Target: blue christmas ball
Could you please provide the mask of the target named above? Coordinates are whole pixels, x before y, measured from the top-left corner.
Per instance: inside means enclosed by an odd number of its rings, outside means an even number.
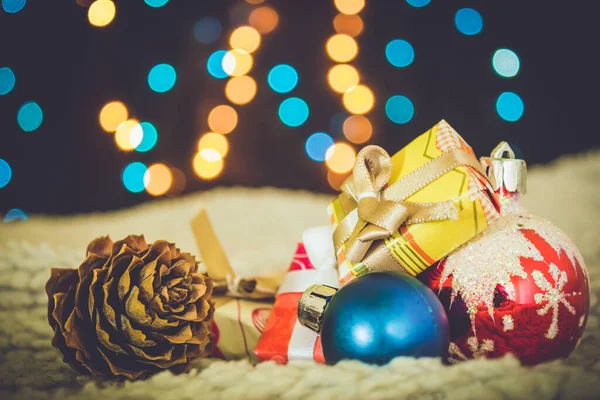
[[[435,294],[417,279],[402,273],[392,272],[374,272],[360,277],[344,286],[332,297],[323,314],[321,333],[322,348],[327,364],[334,364],[343,359],[354,359],[368,363],[384,365],[397,356],[428,357],[446,357],[449,343],[448,322],[445,310]]]

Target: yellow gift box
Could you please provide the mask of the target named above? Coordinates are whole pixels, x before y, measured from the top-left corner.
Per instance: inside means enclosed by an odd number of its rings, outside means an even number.
[[[447,122],[443,120],[390,158],[384,150],[376,146],[368,146],[359,152],[352,174],[342,185],[342,194],[330,204],[328,210],[335,230],[334,237],[341,283],[347,282],[356,276],[375,271],[394,270],[402,271],[415,276],[485,229],[490,223],[499,218],[499,203],[489,182],[471,147],[463,139]]]

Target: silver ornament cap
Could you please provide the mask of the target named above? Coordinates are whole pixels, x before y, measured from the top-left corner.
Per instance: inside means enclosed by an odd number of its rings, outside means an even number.
[[[305,290],[300,299],[297,312],[298,319],[301,324],[317,333],[320,333],[323,314],[331,298],[334,296],[338,289],[325,285],[314,284]]]
[[[505,189],[509,192],[518,192],[521,194],[526,194],[526,184],[527,166],[525,160],[517,159],[513,150],[507,142],[503,141],[494,148],[489,157],[481,157],[480,161],[495,192],[496,191]]]

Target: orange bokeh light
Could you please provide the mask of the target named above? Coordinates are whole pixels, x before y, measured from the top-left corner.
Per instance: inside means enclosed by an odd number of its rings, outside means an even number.
[[[159,164],[154,164],[149,167],[144,176],[144,181],[145,187],[147,192],[153,196],[159,196],[165,194],[169,190],[171,186],[173,181],[173,177],[171,171],[166,165],[158,163]]]
[[[344,34],[354,37],[358,36],[362,31],[364,27],[363,22],[359,15],[354,15],[338,14],[333,21],[334,28],[337,33]]]
[[[357,70],[353,66],[346,64],[338,64],[333,67],[329,70],[328,77],[328,81],[333,90],[340,93],[344,93],[359,83],[359,74]]]
[[[246,75],[231,78],[226,84],[225,91],[226,96],[232,103],[240,105],[247,104],[253,99],[256,94],[257,89],[257,85],[254,79]]]
[[[350,171],[353,167],[356,155],[355,150],[349,145],[345,143],[336,143],[327,150],[325,163],[330,170],[338,174],[342,174]]]
[[[362,114],[366,113],[372,109],[374,105],[374,96],[371,90],[367,87],[363,85],[357,85],[344,93],[343,98],[343,103],[345,107],[350,113],[355,114]]]
[[[336,7],[341,13],[350,15],[351,14],[355,14],[359,12],[364,8],[365,4],[365,0],[333,0]]]
[[[170,169],[172,177],[172,183],[169,189],[166,194],[168,196],[176,196],[182,193],[186,186],[187,181],[184,172],[177,168],[172,168]]]
[[[244,75],[248,73],[252,67],[253,63],[253,58],[247,51],[239,49],[234,49],[229,51],[225,54],[223,58],[222,65],[224,72],[231,76],[239,76]]]
[[[335,190],[340,190],[341,186],[348,176],[349,176],[350,172],[345,173],[343,174],[339,174],[334,172],[328,169],[327,174],[327,179],[330,186],[332,188]]]
[[[225,105],[220,105],[211,110],[208,117],[208,124],[210,129],[214,132],[224,134],[230,133],[236,127],[238,120],[237,112],[231,106]]]
[[[116,131],[115,136],[115,140],[117,144],[121,149],[126,151],[130,151],[134,150],[138,146],[139,146],[143,139],[143,128],[136,119],[130,119],[120,124]]]
[[[100,112],[99,117],[99,121],[101,126],[105,131],[110,132],[115,132],[120,125],[127,120],[128,116],[128,111],[126,107],[122,102],[118,101],[113,101],[108,103],[104,106]]]
[[[203,153],[198,153],[195,157],[193,163],[194,171],[200,178],[205,179],[213,179],[218,176],[221,172],[223,168],[223,159],[221,158],[214,160],[208,160],[204,157]]]
[[[352,60],[356,56],[358,51],[358,47],[356,42],[351,36],[344,34],[335,34],[327,41],[326,46],[327,52],[331,59],[338,62],[347,62]]]
[[[264,2],[264,0],[246,0],[247,3],[255,5]]]
[[[249,24],[256,29],[259,33],[264,34],[270,33],[277,27],[279,19],[278,13],[272,8],[267,6],[263,6],[255,9],[252,11],[249,17]]]
[[[254,52],[259,46],[261,41],[261,37],[257,30],[252,27],[248,26],[243,26],[238,28],[233,31],[230,37],[230,44],[233,49],[243,50],[249,53]]]
[[[220,134],[212,132],[210,132],[203,135],[200,139],[198,143],[198,151],[201,152],[208,149],[212,149],[216,151],[219,156],[218,158],[223,158],[227,154],[229,147],[228,141],[226,137]],[[205,154],[205,158],[210,160],[211,156],[206,156],[206,151]]]
[[[343,132],[345,136],[350,142],[358,144],[364,143],[370,139],[372,135],[373,129],[369,119],[361,115],[352,115],[345,120],[343,124]]]

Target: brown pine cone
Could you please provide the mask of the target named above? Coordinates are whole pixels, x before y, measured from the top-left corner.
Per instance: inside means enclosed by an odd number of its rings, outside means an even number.
[[[210,348],[210,325],[215,306],[209,301],[213,287],[211,279],[205,273],[198,273],[198,266],[194,257],[187,253],[182,253],[172,244],[165,241],[156,241],[148,247],[143,236],[131,235],[114,243],[107,237],[98,238],[90,243],[87,249],[87,257],[78,269],[53,269],[45,288],[49,298],[48,319],[55,332],[52,343],[63,354],[63,359],[79,372],[109,379],[139,379],[164,369],[185,367],[191,359],[209,354]]]

